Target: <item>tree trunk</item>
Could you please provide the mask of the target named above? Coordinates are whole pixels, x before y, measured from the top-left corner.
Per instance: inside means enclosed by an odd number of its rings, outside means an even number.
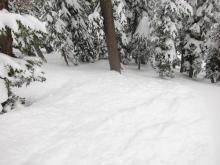
[[[6,28],[6,30],[4,34],[0,35],[0,52],[1,52],[10,56],[13,56],[13,40],[11,32],[12,31],[8,28]],[[5,10],[9,10],[8,1],[9,0],[0,0],[0,10],[7,9]]]
[[[193,78],[194,74],[194,68],[192,67],[193,61],[193,57],[191,55],[189,61],[190,62],[190,66],[189,75],[190,78]]]
[[[8,1],[9,0],[0,0],[0,10],[4,9],[9,10]]]
[[[61,52],[62,50],[62,54],[64,58],[66,65],[69,66],[68,59],[66,55],[65,50],[62,49]]]
[[[101,9],[102,11],[102,15],[104,19],[104,29],[106,38],[106,42],[108,50],[108,54],[110,66],[110,69],[118,72],[121,73],[121,69],[119,53],[118,49],[116,32],[115,31],[115,27],[114,23],[112,1],[110,0],[100,0]]]
[[[184,71],[184,55],[182,53],[181,58],[181,64],[180,73],[183,73]]]
[[[47,61],[42,52],[40,49],[39,45],[34,44],[34,47],[37,54],[44,62],[48,62]]]
[[[138,20],[138,14],[136,10],[134,12],[134,23],[132,29],[133,27],[132,31],[132,35],[134,35],[137,29],[139,23]]]
[[[189,73],[189,77],[192,78],[193,78],[193,75],[194,71],[193,67],[190,67]]]
[[[141,60],[139,58],[138,65],[138,70],[141,70]]]
[[[181,34],[180,37],[181,35],[180,40],[180,46],[181,60],[180,73],[182,73],[186,71],[184,65],[185,61],[185,57],[184,54],[185,56],[184,43],[184,38],[182,34],[181,32]],[[186,33],[185,31],[184,33]]]

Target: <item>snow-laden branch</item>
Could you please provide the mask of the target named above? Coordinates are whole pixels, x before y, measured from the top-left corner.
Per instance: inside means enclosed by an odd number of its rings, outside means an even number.
[[[17,32],[19,31],[19,27],[17,22],[21,22],[22,24],[28,28],[33,29],[31,30],[41,31],[45,33],[47,32],[46,27],[46,23],[44,22],[39,21],[38,19],[30,15],[22,15],[8,12],[7,10],[1,10],[0,13],[0,29],[5,29],[5,27],[9,27],[11,29],[15,32]]]

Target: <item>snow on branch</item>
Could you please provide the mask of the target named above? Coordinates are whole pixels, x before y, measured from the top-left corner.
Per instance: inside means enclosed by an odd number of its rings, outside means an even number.
[[[0,13],[0,29],[5,29],[5,27],[9,27],[11,29],[15,32],[18,32],[19,30],[19,26],[17,22],[20,22],[25,26],[33,30],[40,31],[44,32],[45,33],[47,32],[46,27],[46,23],[40,21],[36,18],[30,15],[22,15],[8,12],[7,10],[1,10]]]

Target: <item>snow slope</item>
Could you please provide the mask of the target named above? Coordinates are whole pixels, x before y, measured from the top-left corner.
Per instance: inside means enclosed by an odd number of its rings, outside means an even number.
[[[48,80],[43,84],[36,83],[25,92],[21,89],[18,92],[30,100],[30,106],[4,115],[0,115],[0,165],[213,165],[218,163],[214,156],[214,139],[217,128],[213,127],[214,123],[213,117],[219,106],[218,97],[220,90],[220,84],[212,85],[202,81],[194,81],[188,80],[179,76],[173,80],[164,80],[157,78],[156,74],[146,67],[140,72],[133,67],[126,67],[122,75],[108,71],[108,63],[104,61],[94,64],[82,65],[78,67],[67,67],[62,63],[58,62],[58,57],[54,56],[49,59],[50,63],[45,66],[46,75]]]

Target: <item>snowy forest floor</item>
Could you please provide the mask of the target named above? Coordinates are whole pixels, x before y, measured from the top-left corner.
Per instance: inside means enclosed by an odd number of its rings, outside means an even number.
[[[210,165],[219,164],[215,157],[215,153],[217,153],[215,139],[217,139],[218,127],[218,116],[220,84],[211,84],[207,81],[201,79],[197,80],[191,80],[177,74],[176,78],[171,80],[165,80],[161,79],[149,67],[145,67],[139,72],[136,66],[125,66],[122,75],[109,71],[109,66],[107,61],[101,61],[94,64],[86,64],[75,67],[66,67],[57,56],[48,56],[50,62],[43,67],[46,74],[47,80],[44,84],[38,83],[34,84],[26,90],[19,89],[18,93],[22,96],[26,97],[29,102],[29,107],[21,107],[17,110],[0,116],[0,165]]]

